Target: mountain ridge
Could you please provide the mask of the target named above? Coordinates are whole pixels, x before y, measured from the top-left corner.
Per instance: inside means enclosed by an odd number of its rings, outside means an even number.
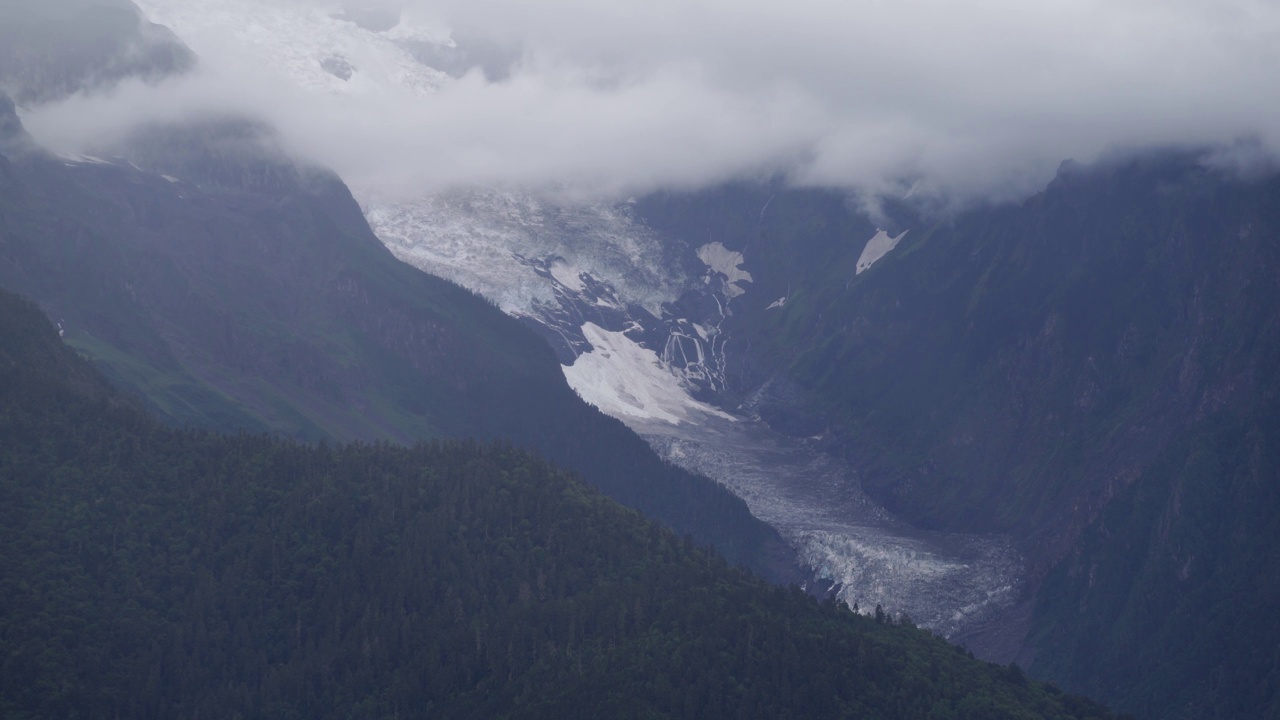
[[[1021,203],[976,209],[940,220],[899,219],[908,235],[870,269],[857,273],[858,241],[872,238],[847,209],[820,210],[789,225],[772,222],[749,194],[696,193],[654,203],[650,212],[676,236],[726,236],[729,249],[752,248],[748,267],[763,294],[740,306],[727,330],[752,348],[732,358],[731,375],[744,391],[757,390],[754,408],[777,427],[814,440],[859,468],[861,486],[893,512],[925,527],[954,531],[1010,532],[1028,555],[1033,602],[1012,610],[1003,633],[1030,633],[1031,650],[1020,658],[1035,672],[1147,717],[1254,717],[1271,712],[1271,663],[1256,644],[1271,636],[1273,599],[1224,548],[1231,547],[1268,578],[1275,561],[1269,523],[1252,514],[1274,506],[1275,475],[1248,457],[1274,432],[1266,406],[1274,398],[1280,318],[1280,177],[1263,173],[1236,174],[1203,151],[1158,151],[1109,159],[1091,168],[1067,163],[1046,190]],[[1218,628],[1179,645],[1180,631],[1196,614],[1181,598],[1193,596]],[[1181,493],[1200,493],[1219,514],[1175,512]],[[770,210],[819,205],[802,197],[772,201]],[[1215,639],[1241,652],[1211,650]],[[785,305],[764,305],[785,292]]]
[[[35,296],[64,327],[68,341],[91,356],[117,381],[133,389],[170,421],[226,429],[277,430],[306,438],[414,440],[445,436],[507,437],[573,467],[621,501],[638,507],[774,578],[794,577],[784,544],[736,498],[713,483],[662,463],[637,436],[583,403],[565,383],[553,351],[517,320],[506,316],[470,292],[402,264],[374,237],[346,187],[333,174],[297,167],[262,148],[267,139],[235,124],[158,133],[153,156],[137,155],[158,172],[141,171],[125,160],[66,160],[39,153],[6,159],[0,205],[0,284]]]
[[[0,712],[10,717],[384,717],[388,716],[717,718],[843,716],[970,720],[1105,720],[1116,716],[1091,701],[1030,681],[1017,669],[978,662],[910,624],[865,617],[790,589],[770,586],[591,490],[576,478],[509,446],[454,441],[405,447],[386,444],[306,445],[278,437],[166,428],[153,421],[65,345],[35,305],[0,289],[0,436],[7,451],[0,463],[0,603]]]

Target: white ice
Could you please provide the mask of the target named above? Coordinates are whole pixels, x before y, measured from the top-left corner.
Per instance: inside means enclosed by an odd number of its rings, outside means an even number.
[[[747,503],[752,513],[777,529],[819,576],[841,582],[840,598],[867,610],[880,603],[890,613],[906,612],[923,626],[951,637],[1017,601],[1023,586],[1021,558],[1008,538],[924,532],[895,519],[862,492],[856,471],[837,458],[825,455],[806,442],[781,436],[754,418],[727,424],[714,416],[677,427],[623,416],[625,422],[644,436],[666,460],[721,482]]]
[[[430,94],[447,82],[448,76],[419,62],[389,34],[373,32],[330,16],[333,9],[303,0],[136,0],[148,19],[172,29],[199,57],[233,61],[286,80],[298,86],[327,93],[360,94],[395,89]],[[347,82],[322,69],[321,62],[335,55],[347,60],[356,70]],[[447,32],[431,36],[447,40]],[[415,35],[427,35],[423,30],[415,30]]]
[[[607,414],[623,419],[655,420],[674,425],[695,421],[706,416],[713,416],[732,421],[732,417],[711,406],[690,398],[678,377],[660,363],[654,352],[646,349],[620,332],[610,332],[592,323],[583,325],[583,334],[594,349],[578,357],[573,365],[563,368],[566,379],[582,398]]]
[[[536,317],[538,306],[554,303],[554,285],[521,257],[537,260],[557,258],[551,268],[553,276],[569,290],[582,292],[582,275],[606,280],[622,302],[639,305],[660,316],[662,304],[678,298],[685,284],[666,259],[660,240],[633,218],[626,206],[553,207],[526,193],[494,190],[470,190],[439,194],[414,201],[390,203],[361,199],[367,218],[376,234],[398,258],[423,270],[451,280],[494,300],[507,313]],[[613,307],[608,298],[598,298],[598,305]]]

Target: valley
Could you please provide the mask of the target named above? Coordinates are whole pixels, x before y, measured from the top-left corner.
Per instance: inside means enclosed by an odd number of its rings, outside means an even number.
[[[760,293],[752,287],[751,261],[716,241],[695,248],[647,228],[632,205],[561,208],[527,195],[478,193],[425,200],[410,206],[368,209],[372,228],[402,260],[474,290],[542,331],[559,353],[566,378],[580,396],[644,437],[665,460],[717,481],[745,500],[754,515],[777,529],[796,551],[806,574],[837,585],[839,598],[869,614],[878,604],[893,615],[904,614],[948,638],[962,634],[1017,604],[1025,590],[1025,561],[1008,536],[928,532],[894,517],[863,491],[855,467],[823,451],[817,443],[780,434],[746,408],[716,407],[728,398],[726,370],[736,359],[734,339],[726,329],[743,297]],[[882,231],[869,239],[858,268],[865,270],[893,249]]]
[[[653,422],[633,422],[629,425],[647,439],[665,459],[722,483],[747,502],[753,514],[777,528],[796,549],[800,559],[818,579],[838,583],[836,596],[870,615],[878,605],[894,615],[907,614],[916,624],[953,639],[1012,607],[1025,590],[1024,561],[1008,537],[923,531],[893,517],[862,491],[853,468],[800,440],[783,436],[756,419],[709,416],[677,427]]]
[[[131,563],[188,530],[183,492],[227,498],[246,525],[222,527],[222,506],[198,504],[198,549],[227,538],[272,553],[210,566],[197,549],[116,597],[119,607],[163,595],[172,618],[124,613],[168,638],[192,678],[200,662],[181,645],[200,613],[179,587],[214,566],[244,574],[232,602],[310,603],[311,579],[338,567],[342,582],[314,586],[325,613],[263,616],[277,656],[304,663],[280,675],[257,655],[226,654],[224,671],[271,678],[261,693],[174,690],[178,702],[265,708],[282,692],[293,708],[320,706],[296,679],[335,648],[357,645],[337,621],[322,648],[302,646],[315,624],[358,618],[366,639],[358,685],[336,684],[345,714],[410,707],[423,698],[490,717],[489,690],[509,709],[544,700],[548,718],[588,697],[599,714],[626,695],[663,717],[709,717],[760,709],[868,708],[891,718],[1106,717],[1077,691],[1144,720],[1255,720],[1280,709],[1280,260],[1280,168],[1264,134],[1100,149],[1078,162],[1016,146],[1026,163],[994,191],[982,157],[892,171],[848,162],[840,137],[756,154],[783,118],[756,104],[717,114],[718,92],[654,101],[651,84],[726,81],[676,65],[631,77],[618,57],[588,67],[538,44],[577,25],[452,29],[424,5],[282,0],[53,0],[0,11],[0,304],[14,336],[0,338],[2,425],[33,474],[0,457],[5,571],[43,579],[29,540],[75,515],[112,545],[100,572],[76,533],[47,535],[71,584],[0,584],[25,605],[12,629],[43,648],[33,619],[61,601],[140,573]],[[657,140],[688,110],[725,121],[682,158]],[[132,524],[120,556],[111,517],[89,507],[83,477],[108,489]],[[160,488],[116,471],[121,462],[152,479],[202,453],[229,458]],[[46,680],[71,667],[109,695],[124,683],[53,649]],[[379,567],[378,611],[351,606],[362,564]],[[342,531],[298,545],[289,527],[315,531],[317,497]],[[397,555],[400,524],[427,518],[433,540]],[[54,438],[85,437],[92,452],[60,468]],[[422,676],[391,688],[372,680],[405,657]],[[53,697],[16,686],[0,691],[0,716],[17,697],[28,709]],[[428,588],[408,565],[428,555],[451,580]],[[424,641],[415,602],[454,634]],[[729,164],[718,137],[738,134],[752,150]],[[742,689],[765,667],[778,688],[763,698]],[[109,652],[158,668],[161,647]],[[80,622],[99,610],[77,601],[58,622]],[[309,562],[331,539],[346,564]],[[374,652],[367,638],[396,636],[396,652]],[[333,442],[344,485],[326,484]],[[88,392],[69,415],[49,403]],[[880,694],[881,681],[921,693]],[[253,634],[221,633],[250,649]],[[781,91],[789,111],[809,107]]]

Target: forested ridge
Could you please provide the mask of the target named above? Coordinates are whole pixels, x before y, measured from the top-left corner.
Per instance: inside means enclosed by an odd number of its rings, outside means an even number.
[[[93,717],[612,717],[1107,718],[1104,708],[1027,680],[1017,669],[977,662],[922,630],[865,617],[790,589],[769,586],[530,455],[506,446],[471,443],[309,445],[269,436],[174,429],[157,424],[67,349],[34,305],[6,294],[0,296],[0,446],[0,715],[7,718]]]
[[[718,549],[728,558],[779,580],[795,576],[795,558],[776,531],[752,516],[744,502],[714,482],[665,463],[633,431],[587,404],[567,385],[553,351],[522,323],[459,286],[416,270],[394,258],[371,231],[346,186],[332,173],[296,163],[274,146],[270,132],[251,122],[230,120],[188,127],[152,128],[134,143],[129,162],[71,164],[35,149],[7,98],[0,96],[0,286],[32,298],[61,324],[66,342],[81,351],[116,385],[138,396],[161,421],[227,431],[276,431],[306,440],[416,441],[437,438],[504,438],[575,471],[612,498]]]

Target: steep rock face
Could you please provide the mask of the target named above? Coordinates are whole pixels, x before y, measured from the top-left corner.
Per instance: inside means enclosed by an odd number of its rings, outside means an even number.
[[[882,233],[834,193],[735,188],[695,195],[657,196],[640,201],[639,215],[647,225],[673,237],[725,238],[726,247],[746,252],[755,281],[726,326],[737,350],[729,356],[729,401],[747,400],[778,426],[813,435],[830,430],[828,445],[866,469],[864,483],[893,509],[927,526],[958,530],[997,529],[1032,539],[1048,524],[1065,531],[1045,543],[1041,556],[1055,560],[1105,501],[1208,405],[1236,405],[1251,392],[1221,356],[1223,343],[1241,343],[1265,318],[1238,319],[1247,301],[1231,288],[1268,293],[1270,183],[1236,180],[1203,166],[1197,156],[1166,155],[1091,169],[1068,167],[1049,189],[1020,206],[977,210],[931,225],[898,210],[889,236],[900,239],[895,248],[862,273],[857,265],[864,246]]]
[[[17,114],[15,104],[7,94],[0,92],[0,152],[10,155],[20,153],[31,148],[31,140],[24,128]]]
[[[1046,581],[1040,593],[1033,633],[1037,672],[1077,688],[1091,690],[1139,716],[1154,718],[1257,718],[1280,714],[1279,644],[1280,579],[1280,466],[1275,449],[1280,446],[1280,180],[1274,179],[1215,186],[1206,182],[1195,198],[1181,197],[1189,230],[1184,236],[1187,266],[1168,329],[1170,351],[1154,354],[1155,386],[1144,404],[1166,412],[1147,411],[1120,425],[1143,422],[1143,435],[1158,447],[1150,461],[1130,466],[1135,477],[1122,487]]]
[[[881,234],[856,225],[856,213],[834,206],[777,227],[758,203],[730,193],[642,200],[642,218],[678,233],[731,234],[751,258],[774,252],[776,259],[747,265],[766,295],[740,305],[727,329],[738,351],[730,354],[731,377],[775,427],[817,436],[861,470],[861,486],[895,512],[926,527],[957,531],[1007,531],[1028,554],[1037,613],[1023,607],[1020,622],[1034,623],[1035,671],[1092,692],[1148,717],[1255,717],[1273,710],[1274,591],[1275,553],[1276,473],[1271,462],[1280,301],[1280,181],[1273,177],[1241,177],[1215,169],[1202,154],[1164,152],[1085,168],[1068,164],[1047,190],[1019,205],[975,210],[926,224],[898,211],[884,234],[900,240],[895,248],[860,273],[861,246]]]
[[[1280,402],[1275,393],[1278,348],[1274,331],[1257,341],[1266,346],[1271,383],[1248,407],[1212,412],[1178,437],[1134,482],[1115,497],[1064,560],[1048,576],[1039,595],[1031,637],[1036,652],[1033,673],[1106,699],[1115,706],[1142,718],[1273,718],[1280,710],[1280,681],[1276,651],[1280,644],[1280,532]]]
[[[1134,479],[1178,433],[1213,407],[1240,406],[1260,381],[1241,382],[1239,363],[1252,362],[1245,340],[1267,323],[1248,307],[1274,302],[1272,268],[1271,183],[1238,182],[1206,168],[1195,157],[1163,156],[1092,170],[1068,169],[1047,191],[1021,205],[978,212],[911,234],[887,261],[842,288],[830,279],[822,307],[789,376],[822,396],[851,445],[844,448],[870,468],[866,485],[893,508],[928,525],[959,529],[978,526],[1006,530],[1030,541],[1034,556],[1052,563],[1114,493]]]
[[[467,291],[398,262],[372,234],[344,184],[327,172],[296,166],[271,148],[270,137],[252,125],[234,123],[148,132],[145,145],[124,148],[143,170],[124,160],[65,161],[36,153],[12,156],[0,166],[0,284],[36,298],[61,325],[68,342],[95,359],[114,380],[138,392],[157,412],[171,421],[223,428],[272,429],[307,438],[416,440],[444,436],[508,437],[571,467],[615,497],[763,571],[785,574],[790,561],[773,532],[750,515],[743,503],[709,481],[669,467],[623,426],[582,403],[566,385],[553,352],[526,328]]]
[[[807,436],[821,431],[808,424],[814,414],[807,409],[795,416],[796,426],[788,426],[781,416],[788,404],[776,407],[755,402],[761,387],[784,380],[783,370],[793,361],[801,343],[813,341],[803,333],[823,309],[812,306],[815,294],[846,287],[842,272],[851,255],[855,259],[878,228],[851,204],[848,197],[839,191],[794,189],[779,183],[736,183],[696,193],[654,193],[637,201],[635,215],[668,243],[683,243],[693,247],[718,247],[735,255],[752,278],[735,297],[722,329],[734,350],[724,354],[724,380],[718,389],[720,403],[732,405],[747,403],[752,410],[765,412],[782,427]],[[788,324],[792,318],[804,318],[803,323]]]

